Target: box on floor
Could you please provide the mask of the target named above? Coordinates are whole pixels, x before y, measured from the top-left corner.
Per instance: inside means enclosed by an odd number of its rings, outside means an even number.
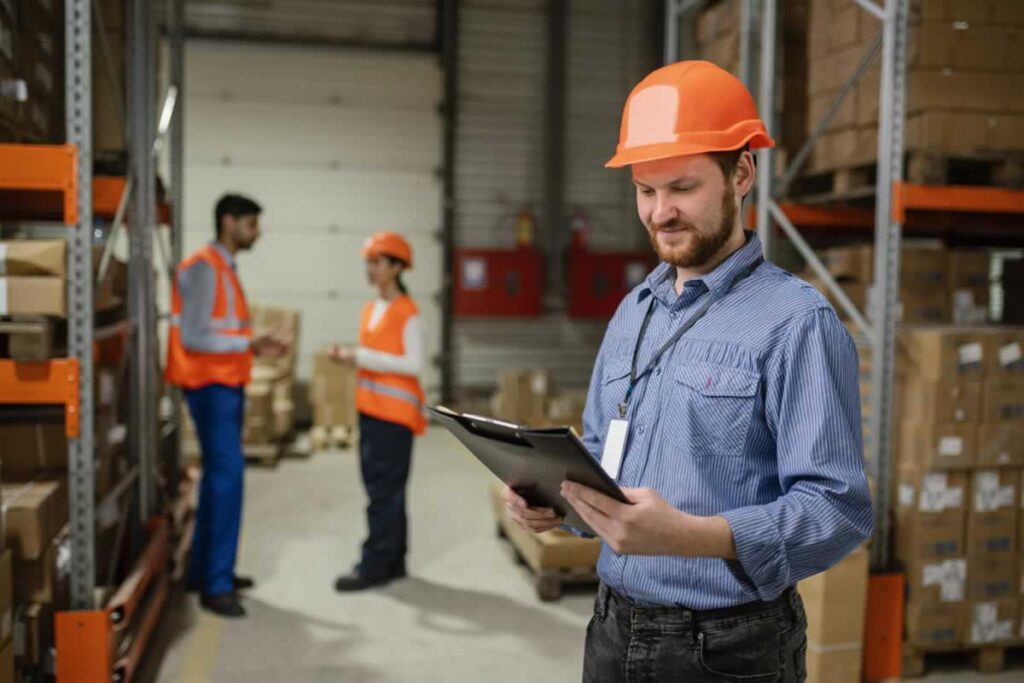
[[[48,605],[56,609],[65,609],[69,594],[70,560],[70,538],[66,526],[59,535],[49,543],[47,549],[38,560],[14,560],[14,590],[15,600],[18,604],[37,603]]]
[[[983,645],[992,646],[1013,644],[1017,639],[1017,626],[1019,618],[1019,600],[1015,597],[996,601],[985,601],[968,603],[966,607],[966,622],[964,630],[965,644],[973,646]]]

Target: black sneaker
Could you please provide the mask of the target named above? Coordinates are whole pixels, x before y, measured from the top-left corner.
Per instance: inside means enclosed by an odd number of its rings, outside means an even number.
[[[363,575],[354,569],[350,574],[338,578],[335,583],[334,587],[337,592],[355,592],[385,585],[397,577],[393,575],[388,575],[372,578]]]
[[[216,595],[202,595],[200,601],[201,606],[205,609],[218,615],[227,618],[242,618],[246,616],[246,612],[239,600],[238,595],[232,592]]]
[[[255,583],[252,578],[236,575],[233,578],[233,589],[236,591],[248,590],[255,587]],[[186,584],[186,591],[190,593],[196,593],[200,592],[200,584],[191,581]]]

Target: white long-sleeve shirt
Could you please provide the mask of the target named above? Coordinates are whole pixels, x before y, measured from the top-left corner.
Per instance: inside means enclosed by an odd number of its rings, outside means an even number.
[[[356,365],[360,368],[377,372],[416,376],[422,371],[424,360],[424,335],[419,315],[413,315],[407,321],[403,330],[403,340],[404,354],[399,355],[379,351],[360,346],[356,349]],[[371,330],[377,327],[391,303],[383,299],[378,299],[374,301],[369,324]]]

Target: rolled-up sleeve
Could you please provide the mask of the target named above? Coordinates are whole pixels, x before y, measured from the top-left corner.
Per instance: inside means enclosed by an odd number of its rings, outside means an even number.
[[[765,601],[773,598],[802,579],[828,569],[863,542],[872,533],[873,517],[871,500],[864,468],[857,352],[850,335],[831,309],[822,308],[803,317],[789,328],[787,341],[767,363],[765,383],[765,410],[768,426],[776,438],[779,483],[784,494],[770,504],[742,507],[722,514],[731,527],[738,561]]]

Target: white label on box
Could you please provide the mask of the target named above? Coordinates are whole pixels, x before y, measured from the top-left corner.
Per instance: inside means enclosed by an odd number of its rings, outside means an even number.
[[[963,451],[963,439],[960,437],[941,437],[939,444],[939,455],[943,457],[957,457],[961,455]]]
[[[544,373],[537,373],[532,377],[531,384],[533,394],[544,395],[548,393],[548,376]]]
[[[7,279],[3,277],[0,277],[0,315],[6,315],[8,312],[8,290]]]
[[[912,485],[901,482],[899,486],[898,498],[900,507],[910,508],[914,506],[915,498],[915,490]]]
[[[1012,639],[1012,620],[999,621],[998,616],[998,605],[994,603],[981,603],[975,605],[971,633],[971,643],[989,643]]]
[[[973,364],[981,362],[983,358],[983,351],[981,343],[973,342],[975,343],[964,344],[959,347],[959,361],[961,365]]]
[[[1013,486],[1000,486],[1000,480],[999,473],[995,471],[980,471],[975,474],[974,506],[976,512],[987,512],[996,511],[1003,508],[1010,508],[1014,505],[1015,494]]]
[[[966,577],[966,560],[948,560],[935,564],[925,565],[922,570],[923,586],[938,585],[940,588],[940,601],[945,602],[958,602],[963,600]]]
[[[1022,349],[1020,343],[1014,342],[1003,346],[999,350],[999,361],[1002,367],[1008,367],[1018,362],[1022,359]],[[3,258],[0,258],[1,263]]]
[[[954,509],[962,507],[963,501],[963,491],[961,487],[953,488],[948,487],[948,476],[944,473],[930,473],[925,475],[922,481],[922,489],[920,499],[919,509],[924,512],[941,512],[947,509]]]

